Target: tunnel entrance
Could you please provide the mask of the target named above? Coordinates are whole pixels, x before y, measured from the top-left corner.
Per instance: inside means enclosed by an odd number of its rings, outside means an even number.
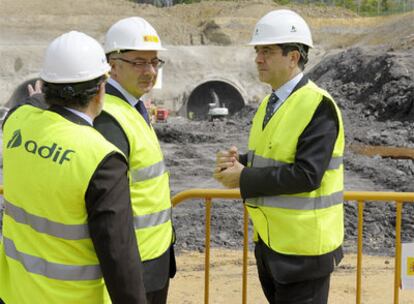
[[[191,93],[187,102],[187,117],[194,120],[204,120],[208,119],[209,103],[219,103],[220,107],[227,107],[228,109],[229,115],[236,113],[244,107],[245,103],[243,96],[237,88],[231,84],[224,81],[214,80],[205,82],[197,86]]]

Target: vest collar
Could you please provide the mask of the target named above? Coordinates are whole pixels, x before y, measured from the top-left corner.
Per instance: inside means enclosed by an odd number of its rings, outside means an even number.
[[[81,117],[70,111],[61,106],[56,105],[52,105],[48,110],[52,112],[56,113],[68,120],[76,124],[82,125],[89,126],[91,127],[90,123]]]
[[[107,94],[120,98],[126,102],[127,102],[121,92],[109,83],[107,82],[105,86],[106,95]]]
[[[93,126],[93,119],[85,113],[82,112],[75,109],[69,108],[70,107],[65,107],[65,109],[69,111],[82,118],[89,123],[90,126]]]
[[[133,96],[128,92],[115,80],[111,78],[107,81],[106,87],[110,90],[105,92],[109,94],[118,97],[127,102],[132,106],[133,106],[134,108],[138,101],[138,99]],[[117,95],[111,94],[112,92],[115,93],[114,91],[115,89]],[[111,89],[108,88],[111,87]]]
[[[282,104],[289,96],[290,96],[292,92],[303,77],[303,73],[302,73],[297,74],[297,75],[277,89],[272,91],[274,92],[272,93],[276,94],[276,95]]]
[[[304,86],[309,82],[309,76],[308,78],[305,74],[295,87],[291,93],[290,95],[291,95],[298,90]]]

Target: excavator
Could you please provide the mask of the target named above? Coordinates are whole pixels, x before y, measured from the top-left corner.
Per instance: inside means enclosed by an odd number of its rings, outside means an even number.
[[[226,108],[225,104],[221,104],[219,100],[219,98],[216,92],[212,89],[210,92],[213,102],[209,104],[208,119],[211,123],[215,119],[222,119],[228,116],[228,108]]]

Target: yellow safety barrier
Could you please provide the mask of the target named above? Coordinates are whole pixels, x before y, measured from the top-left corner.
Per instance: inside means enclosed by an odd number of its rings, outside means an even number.
[[[396,202],[396,225],[395,258],[394,283],[394,304],[399,304],[399,291],[401,276],[401,229],[402,209],[403,203],[414,203],[414,193],[382,192],[344,192],[344,201],[358,201],[358,240],[356,290],[356,303],[361,304],[362,252],[363,210],[365,201]],[[173,207],[185,200],[192,199],[205,199],[206,205],[206,216],[205,227],[206,231],[205,242],[205,278],[204,303],[209,304],[209,276],[210,254],[210,228],[211,206],[212,199],[220,198],[221,199],[241,199],[239,189],[234,190],[218,189],[191,189],[179,193],[172,198]],[[244,207],[244,228],[243,264],[242,287],[242,303],[247,304],[247,269],[248,247],[248,217],[246,209]]]
[[[401,231],[402,211],[403,203],[414,203],[414,192],[408,192],[402,193],[400,192],[345,192],[344,199],[346,201],[358,201],[358,241],[357,264],[357,282],[356,303],[361,304],[361,296],[362,258],[362,240],[363,218],[364,201],[377,201],[388,202],[392,201],[396,203],[396,221],[395,225],[396,229],[395,252],[394,286],[394,304],[399,304],[399,290],[401,283]]]
[[[399,304],[399,291],[401,276],[401,229],[402,211],[403,203],[414,203],[414,192],[401,193],[397,192],[345,192],[344,197],[345,201],[358,201],[358,237],[357,262],[356,295],[356,303],[361,304],[362,254],[362,243],[363,211],[365,201],[396,202],[396,225],[395,258],[394,283],[394,304]],[[206,228],[205,247],[205,280],[204,303],[209,304],[209,283],[210,249],[210,244],[211,230],[210,232],[211,207],[212,199],[220,198],[221,199],[241,199],[239,190],[215,189],[191,189],[179,193],[172,198],[173,207],[185,200],[192,199],[205,199],[206,205],[206,219],[205,224]],[[248,217],[246,209],[244,207],[244,225],[243,229],[244,233],[243,256],[242,295],[242,303],[247,304],[247,269],[248,247]],[[3,194],[3,186],[0,184],[0,194]]]

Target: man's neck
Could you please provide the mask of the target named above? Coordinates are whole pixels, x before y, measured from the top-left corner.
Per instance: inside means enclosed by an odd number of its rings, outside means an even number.
[[[303,73],[299,73],[294,77],[281,86],[276,90],[274,90],[275,94],[277,95],[279,99],[283,101],[287,99],[291,94],[297,85],[301,80],[303,77]]]
[[[272,85],[272,90],[277,90],[290,81],[295,78],[298,74],[302,73],[302,70],[298,69],[300,68],[296,68],[292,70],[291,70],[289,74],[282,80],[278,83],[273,86]]]
[[[136,97],[131,94],[125,89],[122,86],[116,79],[110,78],[109,77],[108,83],[118,90],[132,106],[135,106],[138,100],[141,96],[137,97]]]
[[[93,121],[97,115],[95,114],[95,110],[92,110],[90,106],[86,108],[80,108],[66,107],[64,108],[71,112],[87,121],[90,125],[93,125]]]

